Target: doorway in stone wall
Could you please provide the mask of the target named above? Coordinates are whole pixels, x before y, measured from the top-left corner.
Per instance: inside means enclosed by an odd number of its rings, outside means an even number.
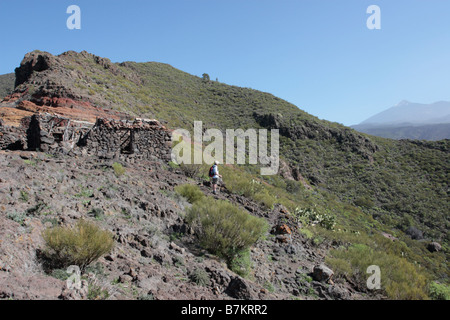
[[[134,131],[131,129],[127,129],[120,133],[120,152],[123,154],[133,154],[134,152]]]

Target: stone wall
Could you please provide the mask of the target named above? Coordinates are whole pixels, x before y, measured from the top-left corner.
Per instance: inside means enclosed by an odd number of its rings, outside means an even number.
[[[85,153],[108,159],[116,158],[131,159],[150,159],[154,157],[167,161],[170,161],[171,149],[171,133],[165,127],[155,120],[145,120],[137,119],[134,121],[116,120],[98,119],[93,128],[83,137],[79,141],[78,146],[82,148]]]
[[[72,151],[77,152],[74,148],[79,140],[92,128],[93,124],[91,123],[81,121],[77,121],[62,117],[48,114],[32,115],[28,129],[28,150],[39,150],[50,153],[58,153],[56,152],[68,153]]]
[[[0,150],[23,150],[28,148],[26,130],[26,126],[22,125],[19,127],[12,127],[4,125],[3,120],[2,122],[0,118]]]
[[[119,120],[110,120],[102,118],[97,119],[96,124],[79,121],[75,121],[70,119],[49,114],[36,114],[22,120],[20,127],[6,127],[0,121],[0,149],[17,150],[43,151],[51,154],[60,153],[84,156],[88,155],[109,159],[119,159],[133,163],[137,159],[150,159],[155,158],[170,162],[171,148],[171,132],[155,120],[137,119],[133,121]]]

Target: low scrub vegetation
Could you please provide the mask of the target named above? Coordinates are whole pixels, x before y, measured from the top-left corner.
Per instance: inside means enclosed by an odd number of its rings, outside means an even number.
[[[450,300],[450,286],[443,284],[442,284],[435,282],[431,282],[429,286],[429,295],[432,299],[437,300]]]
[[[255,175],[252,174],[243,170],[238,170],[234,167],[225,166],[220,169],[223,176],[223,180],[228,190],[232,192],[252,199],[263,206],[268,209],[272,209],[275,203],[280,202],[276,195],[277,193],[275,189],[266,183],[258,179],[255,179]]]
[[[188,200],[191,204],[204,198],[204,194],[197,185],[185,184],[184,185],[180,185],[175,187],[175,191],[182,196]]]
[[[208,172],[209,166],[204,164],[182,164],[181,163],[180,168],[184,173],[187,176],[191,178],[200,177],[208,178]]]
[[[329,213],[321,213],[317,212],[314,208],[303,208],[297,207],[294,212],[294,215],[298,221],[305,225],[311,225],[318,224],[328,230],[333,230],[336,224],[336,217]]]
[[[210,279],[209,275],[205,270],[200,268],[197,268],[191,272],[189,276],[190,279],[195,283],[200,286],[208,286],[210,283]]]
[[[212,198],[206,197],[200,201],[195,202],[193,206],[188,210],[187,217],[188,223],[193,226],[195,231],[202,246],[210,252],[226,259],[227,263],[231,263],[237,254],[245,250],[251,246],[267,232],[268,226],[265,220],[253,216],[227,201],[221,200],[215,200]]]
[[[349,278],[353,278],[362,288],[366,286],[366,281],[369,275],[365,272],[370,265],[375,265],[379,266],[381,273],[381,289],[386,293],[389,298],[396,300],[416,300],[427,299],[426,286],[427,279],[422,273],[417,270],[415,266],[402,257],[391,254],[381,250],[375,250],[364,244],[354,244],[346,248],[335,249],[330,252],[331,257],[327,257],[327,263],[331,266],[338,276],[343,276]]]
[[[102,256],[112,250],[114,243],[112,234],[108,231],[103,230],[93,223],[85,220],[80,220],[73,226],[60,226],[47,229],[42,234],[46,247],[44,251],[45,256],[53,267],[58,268],[64,268],[72,265],[76,265],[82,270]]]
[[[125,168],[119,163],[116,162],[112,165],[115,175],[118,177],[122,176],[125,172]]]
[[[247,249],[236,254],[232,261],[230,263],[230,269],[236,273],[237,274],[245,278],[249,277],[252,267],[250,251],[251,250]]]

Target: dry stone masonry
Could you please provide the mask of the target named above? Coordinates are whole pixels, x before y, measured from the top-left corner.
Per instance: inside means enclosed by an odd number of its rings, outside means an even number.
[[[27,148],[26,133],[22,126],[18,128],[16,127],[5,126],[3,122],[0,118],[0,150],[22,150]]]
[[[107,159],[119,159],[130,162],[140,159],[160,159],[169,162],[171,153],[171,132],[156,120],[145,119],[125,120],[114,120],[103,118],[98,118],[95,124],[90,122],[78,121],[67,118],[46,113],[41,113],[22,119],[20,127],[6,126],[0,119],[0,150],[20,150],[41,151],[51,154],[63,153],[71,155],[92,156]]]
[[[169,161],[171,154],[171,135],[169,130],[168,130],[156,120],[138,119],[133,121],[98,119],[95,125],[80,140],[78,144],[86,153],[103,158],[108,158],[149,159],[153,157],[164,160]]]

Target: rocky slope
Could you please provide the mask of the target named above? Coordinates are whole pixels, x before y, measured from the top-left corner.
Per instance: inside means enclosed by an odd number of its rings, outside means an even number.
[[[38,112],[43,112],[54,113],[72,118],[77,120],[93,122],[99,117],[106,117],[114,119],[124,119],[129,117],[127,113],[122,113],[108,109],[108,103],[102,99],[87,97],[82,90],[78,89],[75,84],[77,79],[82,79],[81,72],[74,70],[68,69],[64,56],[71,57],[71,53],[63,54],[61,58],[45,53],[35,51],[26,55],[21,63],[20,67],[16,68],[15,77],[15,88],[13,93],[4,98],[0,106],[5,107],[14,108],[31,113]],[[97,59],[95,62],[107,69],[112,68],[112,72],[114,72],[113,64],[103,59]],[[7,119],[12,112],[5,110]],[[90,69],[83,69],[83,73],[87,73]]]
[[[14,89],[15,78],[15,74],[14,73],[10,73],[8,74],[0,75],[0,99],[1,99],[7,95],[11,94]]]
[[[260,180],[279,189],[245,198],[230,189],[220,195],[255,215],[265,217],[276,231],[280,219],[286,223],[293,214],[278,206],[268,210],[261,199],[277,204],[281,193],[288,194],[284,199],[291,211],[298,206],[332,214],[344,231],[306,237],[308,230],[283,234],[272,234],[252,248],[254,271],[250,279],[240,279],[216,259],[201,252],[183,222],[183,208],[189,205],[173,192],[173,186],[187,181],[202,185],[202,180],[192,181],[167,166],[167,159],[144,159],[136,157],[115,157],[128,167],[125,177],[116,178],[111,169],[113,153],[103,150],[90,154],[69,151],[49,136],[54,124],[51,119],[46,128],[36,133],[44,143],[46,153],[36,153],[33,160],[29,153],[3,152],[0,203],[7,234],[0,239],[15,239],[2,243],[4,271],[2,297],[27,297],[26,283],[44,283],[48,277],[35,257],[44,223],[74,222],[81,217],[103,213],[97,220],[116,235],[116,253],[101,260],[97,271],[108,290],[122,289],[118,297],[153,297],[158,299],[202,297],[185,290],[203,290],[205,297],[290,298],[362,298],[365,280],[360,271],[378,257],[380,262],[396,261],[410,273],[416,266],[432,280],[448,283],[448,185],[449,141],[430,142],[394,141],[366,135],[338,124],[320,120],[300,110],[295,106],[269,94],[201,79],[161,63],[112,63],[107,59],[84,52],[67,52],[57,56],[35,50],[26,56],[16,71],[16,88],[0,104],[0,136],[30,136],[27,129],[16,128],[36,112],[50,114],[49,119],[61,118],[63,134],[68,118],[93,127],[97,118],[122,120],[145,117],[159,119],[169,128],[192,128],[193,120],[202,120],[205,128],[280,128],[281,162],[280,177],[245,176],[247,180]],[[314,266],[326,261],[335,261],[335,268],[343,267],[338,281],[332,285],[313,281],[309,276]],[[211,283],[205,291],[191,283],[192,265],[208,272]],[[368,245],[373,254],[347,267],[354,246],[363,251]],[[6,149],[19,149],[27,144],[19,138],[5,143]],[[426,246],[434,240],[442,244],[440,250],[431,252]],[[101,138],[93,144],[107,150],[110,145]],[[149,286],[140,288],[141,278],[136,276],[140,269]],[[51,296],[65,298],[71,295],[54,289]],[[346,259],[330,258],[330,248],[336,254],[347,254]],[[400,284],[408,286],[412,281],[399,277]],[[26,235],[32,236],[32,242],[21,243]],[[408,230],[416,230],[420,237],[412,236]],[[22,252],[19,260],[15,258],[14,251]],[[290,223],[289,231],[299,227]],[[137,269],[125,270],[128,264]],[[413,293],[426,290],[422,286]],[[245,292],[235,293],[233,287]]]
[[[314,266],[322,264],[328,244],[316,246],[296,232],[279,235],[275,232],[251,248],[253,270],[251,275],[245,280],[227,268],[226,264],[197,246],[195,240],[184,220],[184,209],[190,204],[173,191],[175,185],[187,183],[198,183],[206,194],[211,196],[210,189],[200,181],[193,181],[177,170],[171,169],[161,161],[142,161],[132,164],[125,161],[126,174],[117,178],[112,168],[112,161],[86,157],[52,156],[40,152],[2,151],[0,155],[0,164],[3,169],[0,181],[0,262],[0,299],[86,299],[89,293],[86,286],[77,291],[67,290],[65,282],[46,273],[38,254],[43,247],[41,231],[56,224],[71,224],[81,218],[91,219],[114,234],[116,242],[113,252],[102,258],[90,269],[92,281],[104,291],[108,292],[109,299],[262,299],[366,299],[371,297],[356,290],[351,284],[341,280],[335,283],[315,281],[311,278]],[[297,227],[289,222],[289,214],[284,207],[277,206],[272,210],[268,210],[246,198],[231,194],[224,188],[218,198],[228,199],[244,208],[251,208],[252,214],[267,218],[273,230],[281,224],[289,224],[293,230]],[[208,284],[201,286],[191,280],[191,275],[200,270],[207,273]]]

